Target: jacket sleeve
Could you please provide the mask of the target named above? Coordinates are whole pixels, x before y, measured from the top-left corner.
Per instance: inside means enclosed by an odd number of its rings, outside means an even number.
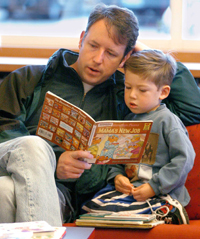
[[[153,189],[156,195],[163,194],[167,194],[180,187],[184,185],[188,174],[192,168],[194,163],[195,156],[195,152],[189,138],[186,134],[182,129],[172,129],[168,135],[165,139],[167,144],[169,148],[169,155],[170,161],[162,166],[158,172],[153,174],[153,176],[149,183]],[[162,154],[159,159],[162,160]]]
[[[29,133],[25,125],[25,121],[27,116],[28,110],[30,105],[27,105],[31,102],[34,90],[41,78],[44,70],[45,66],[28,66],[19,69],[10,73],[3,81],[0,86],[0,143],[16,137],[30,134]]]
[[[177,71],[176,75],[173,80],[171,87],[171,91],[169,97],[162,101],[164,102],[169,109],[181,119],[185,126],[187,126],[200,123],[200,88],[198,87],[194,78],[190,72],[182,63],[178,62],[177,63]]]

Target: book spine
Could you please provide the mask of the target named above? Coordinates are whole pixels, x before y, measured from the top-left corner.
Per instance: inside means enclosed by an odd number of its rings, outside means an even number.
[[[91,146],[92,141],[94,136],[95,130],[96,132],[96,127],[98,127],[94,124],[92,129],[88,143],[88,146]]]

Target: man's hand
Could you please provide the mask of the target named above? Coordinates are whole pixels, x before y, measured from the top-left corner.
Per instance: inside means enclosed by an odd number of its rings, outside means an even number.
[[[149,183],[146,183],[136,188],[133,188],[131,193],[133,196],[135,200],[140,201],[145,201],[149,198],[155,196],[155,192],[154,191],[150,185]]]
[[[79,160],[81,158],[88,158],[92,159],[93,157],[93,155],[86,151],[64,151],[66,152],[62,153],[58,161],[57,170],[56,169],[57,177],[60,179],[78,178],[81,176],[85,169],[89,169],[91,168],[91,164],[89,164],[86,162]]]
[[[146,45],[138,41],[137,40],[135,47],[134,46],[134,51],[132,52],[136,52],[148,49],[149,49],[151,48]]]
[[[133,187],[133,186],[130,182],[128,178],[120,174],[116,176],[114,180],[116,190],[120,192],[128,195],[131,194]]]

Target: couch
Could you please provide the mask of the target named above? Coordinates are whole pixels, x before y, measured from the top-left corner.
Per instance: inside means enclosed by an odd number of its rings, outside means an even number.
[[[151,229],[127,229],[121,228],[117,229],[107,228],[95,228],[95,239],[118,239],[127,238],[125,239],[134,238],[138,239],[142,238],[153,239],[159,238],[164,239],[178,239],[176,238],[185,239],[191,239],[200,238],[200,124],[196,124],[198,125],[187,126],[187,131],[188,129],[190,139],[192,143],[196,153],[195,163],[193,168],[189,174],[186,182],[186,186],[191,196],[191,202],[187,205],[186,210],[188,213],[190,221],[190,225],[176,225],[166,224],[157,226]],[[69,224],[64,224],[64,226],[75,226],[75,223],[67,223]]]

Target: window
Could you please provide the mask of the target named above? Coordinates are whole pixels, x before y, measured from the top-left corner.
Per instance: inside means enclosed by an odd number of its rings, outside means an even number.
[[[54,48],[64,47],[74,49],[78,47],[79,38],[81,31],[85,29],[87,23],[87,19],[90,12],[95,5],[100,2],[107,4],[114,4],[132,9],[138,18],[140,27],[140,33],[139,40],[153,48],[177,50],[199,50],[199,42],[195,39],[200,38],[199,15],[200,0],[123,0],[106,0],[102,1],[94,0],[0,0],[0,27],[1,31],[0,42],[1,46],[6,47],[31,47]]]
[[[200,9],[200,0],[192,0],[194,1],[188,0],[184,0],[183,3],[183,20],[182,35],[183,39],[188,40],[200,40],[200,15],[198,9]]]

